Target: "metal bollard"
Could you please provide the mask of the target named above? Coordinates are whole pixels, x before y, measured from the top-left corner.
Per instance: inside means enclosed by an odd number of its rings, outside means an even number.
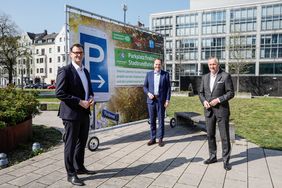
[[[41,146],[40,143],[36,142],[34,143],[33,143],[32,147],[32,151],[35,152],[39,150],[40,148],[41,150]]]
[[[5,168],[7,167],[9,162],[8,161],[7,155],[4,153],[0,153],[0,169]]]

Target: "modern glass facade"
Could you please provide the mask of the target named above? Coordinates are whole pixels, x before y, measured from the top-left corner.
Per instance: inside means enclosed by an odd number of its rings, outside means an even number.
[[[267,59],[271,58],[275,59],[282,58],[282,32],[278,34],[267,34],[261,35],[260,53],[260,58],[263,59]]]
[[[209,57],[214,56],[218,57],[218,59],[225,59],[226,54],[225,45],[226,47],[225,41],[225,37],[213,37],[211,38],[203,38],[202,41],[202,46],[201,51],[202,55],[201,59],[203,60],[207,60]]]
[[[197,35],[198,33],[198,14],[185,14],[187,15],[182,15],[176,16],[176,36],[190,36]]]
[[[246,4],[235,5],[217,8],[191,10],[152,14],[150,17],[151,22],[150,29],[165,35],[166,51],[166,69],[170,72],[172,80],[175,82],[179,81],[179,77],[183,75],[200,75],[208,71],[207,60],[210,56],[215,56],[221,61],[221,66],[231,73],[235,73],[232,68],[238,61],[246,64],[240,74],[249,75],[265,75],[282,76],[282,5],[281,1],[275,0],[253,4],[246,0]]]
[[[244,8],[232,9],[230,12],[230,31],[231,33],[242,32],[249,32],[256,31],[257,17],[257,8],[255,7],[252,7],[248,8]]]
[[[273,30],[282,29],[282,4],[274,4],[272,5],[266,5],[262,6],[261,24],[261,30],[264,31]]]
[[[204,12],[202,15],[202,34],[204,35],[209,34],[213,34],[226,33],[226,11],[211,11],[209,12]]]

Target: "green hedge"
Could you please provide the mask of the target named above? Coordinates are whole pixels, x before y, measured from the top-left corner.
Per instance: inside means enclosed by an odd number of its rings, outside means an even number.
[[[27,91],[15,89],[14,87],[7,87],[5,88],[1,88],[0,91],[0,128],[3,128],[8,126],[12,126],[25,120],[39,113],[38,106],[39,108],[39,102],[36,98],[38,94],[38,92],[34,91]]]

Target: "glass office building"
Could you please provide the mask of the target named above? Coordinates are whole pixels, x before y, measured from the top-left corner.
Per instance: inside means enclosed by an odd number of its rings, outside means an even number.
[[[231,74],[235,74],[236,63],[244,64],[244,69],[240,70],[240,75],[265,76],[282,76],[282,1],[276,1],[255,0],[251,2],[246,0],[234,0],[228,1],[229,6],[226,6],[226,1],[220,0],[190,0],[190,9],[180,11],[156,13],[150,15],[150,29],[165,36],[165,62],[166,70],[170,72],[171,80],[178,86],[180,76],[195,75],[201,75],[208,72],[207,59],[211,56],[216,56],[220,61],[222,67]]]

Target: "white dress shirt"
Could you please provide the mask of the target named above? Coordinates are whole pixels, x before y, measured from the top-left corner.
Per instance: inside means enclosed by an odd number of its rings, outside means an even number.
[[[215,74],[210,73],[210,90],[212,93],[214,85],[218,72]]]
[[[88,100],[89,92],[88,81],[84,71],[84,66],[82,65],[81,67],[79,66],[74,62],[72,62],[72,64],[75,68],[80,78],[83,85],[83,86],[85,93],[85,99],[83,100]]]
[[[159,91],[160,77],[160,72],[154,71],[154,95],[159,95]]]

